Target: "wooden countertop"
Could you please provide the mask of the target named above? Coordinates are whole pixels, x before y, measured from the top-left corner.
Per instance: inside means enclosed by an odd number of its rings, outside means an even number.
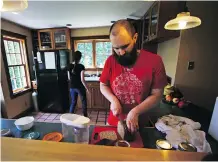
[[[42,160],[47,161],[63,161],[68,160],[72,161],[79,160],[90,160],[88,161],[97,160],[111,161],[118,160],[132,161],[134,160],[153,161],[157,160],[162,161],[175,161],[179,160],[193,161],[197,160],[199,161],[207,154],[203,153],[194,153],[188,152],[157,150],[153,149],[135,148],[127,148],[117,147],[101,146],[81,144],[63,143],[51,142],[35,140],[29,140],[25,139],[13,138],[1,137],[1,160],[6,161],[6,160],[11,161],[18,161],[22,160],[22,161],[26,160],[31,161],[38,161]]]

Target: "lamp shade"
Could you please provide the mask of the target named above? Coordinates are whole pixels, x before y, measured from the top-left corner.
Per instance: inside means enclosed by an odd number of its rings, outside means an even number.
[[[0,12],[5,12],[7,11],[12,12],[21,11],[25,10],[28,6],[28,4],[27,0],[1,0],[2,6],[0,10],[2,11]]]
[[[168,30],[180,30],[192,28],[199,26],[201,24],[201,20],[198,17],[190,16],[190,12],[184,12],[177,14],[177,17],[176,18],[169,21],[165,24],[164,28]]]

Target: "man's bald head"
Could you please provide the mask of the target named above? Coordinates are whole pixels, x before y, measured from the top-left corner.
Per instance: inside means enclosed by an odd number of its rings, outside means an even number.
[[[129,35],[133,37],[136,32],[135,28],[134,27],[129,21],[125,20],[119,20],[117,21],[111,26],[110,31],[110,35],[117,36],[120,32],[121,30],[125,29],[129,34]]]

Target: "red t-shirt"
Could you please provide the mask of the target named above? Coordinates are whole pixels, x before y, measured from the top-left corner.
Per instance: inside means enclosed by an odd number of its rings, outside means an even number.
[[[141,50],[139,55],[135,64],[132,68],[128,68],[118,64],[113,55],[110,56],[106,61],[102,74],[100,78],[100,82],[110,85],[112,91],[119,101],[122,106],[122,118],[126,118],[127,115],[130,110],[145,100],[149,95],[152,89],[162,89],[167,83],[166,75],[164,66],[161,57],[157,55],[144,50]],[[108,124],[116,126],[118,122],[118,118],[113,115],[111,110],[108,119]]]

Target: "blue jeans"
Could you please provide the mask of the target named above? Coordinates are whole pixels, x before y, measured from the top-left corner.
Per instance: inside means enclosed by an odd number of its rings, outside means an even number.
[[[73,113],[74,113],[77,102],[78,96],[79,94],[82,102],[83,113],[84,115],[85,116],[87,117],[87,105],[86,94],[86,90],[84,89],[70,88],[71,99],[72,103],[71,101],[70,111],[68,112]]]

